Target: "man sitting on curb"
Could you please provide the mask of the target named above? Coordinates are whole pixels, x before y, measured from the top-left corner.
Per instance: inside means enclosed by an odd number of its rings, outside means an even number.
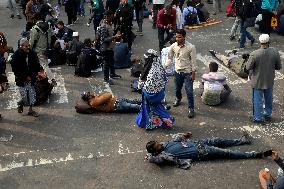
[[[117,98],[110,93],[108,92],[102,94],[96,95],[89,92],[84,92],[81,97],[83,101],[84,101],[88,104],[89,108],[92,112],[87,112],[89,113],[98,112],[102,112],[129,113],[135,113],[139,112],[140,108],[141,102],[140,100],[133,100],[129,99]],[[80,112],[80,107],[77,106],[76,109],[78,113],[83,113],[85,112]]]
[[[227,84],[226,81],[226,77],[223,72],[218,72],[218,64],[215,62],[211,62],[209,65],[209,73],[205,74],[202,75],[201,91],[201,95],[202,101],[204,104],[211,105],[217,105],[226,100],[229,96],[232,90],[230,88]]]
[[[265,168],[259,172],[259,177],[262,189],[284,189],[284,175],[280,176],[276,179],[272,176],[267,168]],[[284,166],[284,161],[278,156],[278,152],[273,150],[270,150],[271,154],[270,154],[273,160],[277,163],[280,168],[279,169],[283,174]]]
[[[190,132],[177,135],[174,140],[169,141],[160,143],[156,141],[149,141],[146,146],[148,153],[145,157],[145,159],[152,163],[160,164],[167,163],[173,163],[178,167],[182,169],[189,169],[192,161],[205,161],[215,159],[243,159],[262,158],[267,156],[267,152],[257,152],[253,151],[249,152],[234,151],[229,149],[222,149],[226,147],[242,145],[247,144],[251,144],[251,140],[249,135],[245,132],[241,138],[237,139],[228,139],[216,138],[199,140],[195,141],[191,140],[190,139],[192,135]]]

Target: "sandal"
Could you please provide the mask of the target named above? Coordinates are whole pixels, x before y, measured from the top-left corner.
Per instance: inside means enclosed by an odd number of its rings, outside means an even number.
[[[27,113],[29,114],[27,115],[35,117],[39,117],[39,114],[38,113],[34,111],[31,111]]]

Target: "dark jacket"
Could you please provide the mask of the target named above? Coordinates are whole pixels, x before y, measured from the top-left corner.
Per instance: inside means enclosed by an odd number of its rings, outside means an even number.
[[[79,53],[80,54],[83,47],[83,43],[76,38],[72,38],[74,39],[68,43],[70,44],[67,46],[69,46],[68,50],[69,52],[73,52],[75,51],[78,57]]]
[[[128,4],[124,5],[120,5],[120,6],[116,13],[116,17],[118,22],[118,26],[119,25],[123,27],[127,27],[132,26],[133,14],[133,8]],[[120,21],[120,17],[122,17],[122,21]]]
[[[119,7],[119,5],[120,1],[118,0],[107,0],[106,3],[106,10],[109,10],[114,14]]]
[[[72,14],[73,15],[75,11],[76,5],[76,4],[74,0],[65,0],[65,13],[66,11],[67,15]]]
[[[242,19],[244,19],[254,17],[254,16],[256,10],[255,9],[254,3],[249,0],[234,0],[233,2],[233,6],[237,7],[236,8],[236,15],[240,17]]]
[[[16,84],[18,86],[24,86],[25,81],[28,76],[32,78],[31,79],[32,85],[36,81],[36,77],[39,71],[43,70],[39,63],[39,61],[37,55],[34,51],[30,50],[28,54],[27,54],[20,49],[19,49],[17,50],[16,50],[12,57],[11,63],[12,71],[14,72]],[[28,57],[28,62],[26,62],[26,60]]]
[[[136,11],[144,9],[143,8],[143,6],[146,1],[144,0],[134,0],[133,3],[134,7]]]
[[[73,30],[65,26],[64,27],[64,28],[58,30],[58,34],[57,32],[56,36],[58,39],[63,40],[66,42],[68,42],[72,40],[72,38]]]
[[[131,65],[131,58],[130,60],[131,55],[129,51],[127,43],[116,43],[114,46],[114,67],[117,69],[129,68]]]

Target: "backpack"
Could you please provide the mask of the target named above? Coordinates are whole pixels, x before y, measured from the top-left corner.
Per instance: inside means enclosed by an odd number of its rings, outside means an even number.
[[[254,17],[256,17],[257,16],[256,3],[252,2],[252,0],[238,0],[240,1],[235,1],[237,2],[236,7],[236,15],[243,19]]]
[[[189,8],[187,8],[188,12],[188,13],[185,17],[185,25],[193,25],[197,24],[198,19],[198,15],[196,11],[195,13],[193,8],[193,11],[190,11]]]
[[[91,64],[92,62],[90,60],[91,55],[84,52],[81,52],[78,58],[76,67],[75,68],[75,75],[81,77],[89,77],[91,74]]]

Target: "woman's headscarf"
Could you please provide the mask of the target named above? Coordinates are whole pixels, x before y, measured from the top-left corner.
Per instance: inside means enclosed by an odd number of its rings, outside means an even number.
[[[146,92],[151,93],[157,93],[164,89],[165,87],[166,81],[166,77],[164,69],[161,64],[160,61],[159,56],[158,58],[157,52],[152,49],[149,49],[145,55],[144,53],[145,62],[145,64],[146,62],[144,71],[141,75],[141,78],[140,78],[143,82],[143,78],[146,78],[146,82],[145,80],[143,88]]]

